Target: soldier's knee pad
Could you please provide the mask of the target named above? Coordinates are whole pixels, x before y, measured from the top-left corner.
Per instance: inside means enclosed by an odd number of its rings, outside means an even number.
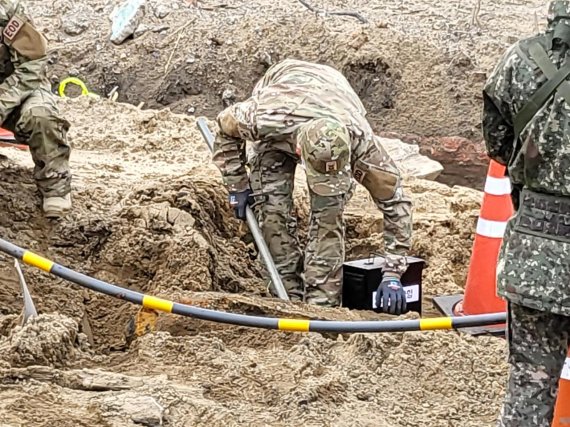
[[[43,127],[48,126],[50,121],[54,115],[49,109],[45,107],[37,106],[24,110],[21,115],[18,125],[22,130],[26,130],[30,131],[35,128],[39,126]]]
[[[354,166],[353,177],[366,188],[374,199],[381,200],[388,200],[394,197],[399,186],[400,182],[400,173],[396,170],[389,170],[390,168],[379,167],[376,165],[359,159]]]
[[[62,143],[70,126],[68,122],[60,117],[53,111],[47,107],[37,106],[38,107],[33,107],[23,112],[17,125],[17,131],[23,136],[28,136],[34,132],[40,131],[44,132],[49,136],[61,141]]]

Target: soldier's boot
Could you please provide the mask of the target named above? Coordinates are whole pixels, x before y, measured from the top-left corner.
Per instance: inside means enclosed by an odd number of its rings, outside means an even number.
[[[61,218],[67,214],[71,209],[72,205],[70,192],[62,197],[53,196],[44,198],[43,203],[43,207],[44,215],[48,218],[56,219]]]

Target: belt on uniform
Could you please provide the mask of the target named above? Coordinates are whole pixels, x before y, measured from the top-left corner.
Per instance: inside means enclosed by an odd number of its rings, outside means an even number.
[[[570,243],[570,197],[562,196],[557,196],[534,192],[527,189],[523,189],[520,198],[520,206],[515,225],[515,230],[528,234],[534,235],[546,238]]]

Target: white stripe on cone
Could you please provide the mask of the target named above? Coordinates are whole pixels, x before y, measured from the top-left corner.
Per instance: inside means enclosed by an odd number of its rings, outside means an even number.
[[[568,358],[566,358],[561,375],[561,379],[568,380],[570,380],[570,357]]]
[[[508,177],[501,178],[497,178],[489,176],[486,179],[484,191],[491,195],[495,195],[499,196],[504,195],[511,195],[511,185],[510,181]]]
[[[503,222],[488,220],[482,218],[478,218],[476,233],[481,236],[493,238],[503,238],[507,224],[507,222]]]

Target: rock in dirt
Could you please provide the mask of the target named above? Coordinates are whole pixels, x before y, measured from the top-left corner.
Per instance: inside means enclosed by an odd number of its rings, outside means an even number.
[[[236,95],[234,90],[229,88],[225,89],[222,95],[222,99],[224,106],[228,107],[234,103],[235,103],[236,99]]]
[[[149,0],[148,8],[157,19],[163,19],[169,16],[172,12],[180,9],[180,0]],[[182,2],[182,7],[186,6],[186,2]]]
[[[9,336],[0,340],[0,354],[13,366],[47,365],[52,366],[65,366],[69,361],[74,360],[77,353],[76,345],[78,336],[78,324],[71,318],[57,314],[43,314],[29,320],[26,325],[16,327]]]
[[[148,31],[149,31],[149,27],[143,24],[139,24],[141,25],[138,25],[133,34],[134,38],[137,38],[141,36]]]
[[[154,14],[156,18],[162,19],[169,15],[171,11],[171,9],[168,5],[164,4],[161,3],[155,7]]]
[[[75,390],[94,392],[115,391],[123,391],[143,387],[144,381],[140,378],[102,370],[98,369],[88,369],[76,370],[58,369],[46,366],[39,366],[38,365],[21,368],[6,368],[0,372],[1,381],[5,383],[11,383],[16,381],[31,380],[38,382],[53,383],[64,388]]]
[[[88,30],[92,15],[92,9],[88,6],[81,2],[74,4],[73,8],[65,14],[61,21],[62,23],[62,29],[67,35],[74,36],[79,35]]]
[[[130,420],[136,424],[151,427],[157,427],[162,426],[164,409],[152,396],[142,396],[134,394],[125,394],[118,396],[110,396],[102,402],[102,406],[105,411],[104,416],[113,419],[118,419],[125,420],[114,425],[125,425],[123,421]]]
[[[443,170],[443,166],[438,162],[420,154],[419,146],[411,144],[407,144],[398,139],[394,139],[377,137],[378,142],[385,148],[396,163],[401,172],[405,176],[411,176],[428,180],[435,180]]]
[[[110,40],[116,44],[120,44],[126,40],[129,36],[133,35],[144,16],[145,10],[145,0],[127,0],[116,9],[113,12],[111,16],[112,23],[112,32]]]

